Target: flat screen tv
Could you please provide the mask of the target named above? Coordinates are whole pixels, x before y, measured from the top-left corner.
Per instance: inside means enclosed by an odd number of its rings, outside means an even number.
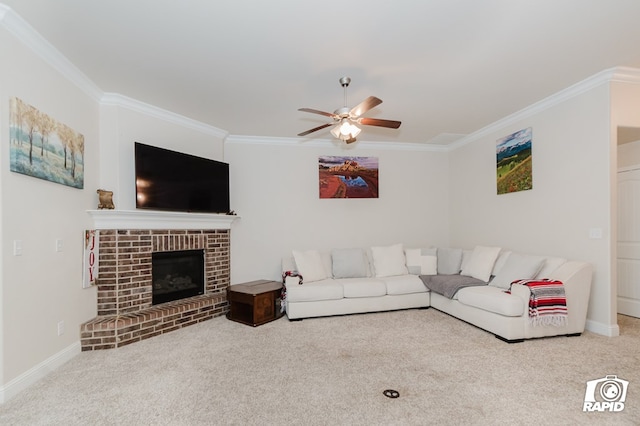
[[[207,213],[230,213],[229,184],[229,165],[226,163],[135,142],[136,208],[143,209]]]

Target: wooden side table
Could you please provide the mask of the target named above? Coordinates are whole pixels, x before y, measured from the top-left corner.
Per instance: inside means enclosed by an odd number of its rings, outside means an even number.
[[[272,321],[279,318],[283,315],[281,311],[281,296],[282,282],[266,280],[258,280],[241,284],[231,285],[227,290],[227,298],[230,304],[230,310],[227,316],[228,319],[249,325],[256,326]]]

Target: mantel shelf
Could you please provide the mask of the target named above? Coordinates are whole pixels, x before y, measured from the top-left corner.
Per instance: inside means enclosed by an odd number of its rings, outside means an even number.
[[[175,212],[146,210],[87,210],[94,223],[94,229],[230,229],[233,221],[240,217],[233,215],[198,213]]]

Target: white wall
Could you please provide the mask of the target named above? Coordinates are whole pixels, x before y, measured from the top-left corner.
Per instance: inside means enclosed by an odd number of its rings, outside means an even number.
[[[0,275],[2,322],[0,399],[20,387],[15,381],[29,382],[27,377],[35,366],[50,363],[49,367],[66,352],[79,352],[79,328],[81,323],[96,315],[95,289],[82,289],[83,230],[90,226],[89,217],[85,211],[95,205],[95,190],[98,179],[98,99],[89,95],[54,69],[8,31],[0,26],[0,43],[4,60],[0,72],[0,197],[2,208],[0,227],[2,235],[2,266]],[[9,99],[15,96],[84,135],[84,189],[78,189],[12,172],[9,165]],[[22,241],[22,256],[14,256],[12,247],[15,240]],[[55,252],[55,239],[63,239],[63,252]],[[65,330],[64,335],[58,336],[57,323],[64,320]]]
[[[448,224],[447,153],[428,151],[419,145],[413,149],[395,148],[391,143],[375,150],[365,143],[347,150],[328,141],[315,143],[262,139],[250,140],[229,138],[225,148],[225,161],[230,162],[231,206],[241,218],[232,225],[231,262],[232,284],[257,279],[281,279],[280,265],[282,256],[290,255],[292,249],[326,249],[344,247],[363,247],[401,242],[408,247],[418,247],[448,244]],[[318,157],[322,155],[377,156],[379,161],[379,199],[318,199]]]
[[[134,142],[139,142],[206,158],[222,161],[224,156],[223,141],[227,133],[217,128],[199,123],[185,117],[118,95],[108,94],[102,100],[100,111],[101,135],[100,155],[102,167],[100,177],[100,188],[114,191],[114,204],[118,210],[135,210],[135,187]]]
[[[595,267],[588,316],[588,327],[603,334],[617,335],[617,326],[611,280],[611,262],[610,187],[609,183],[611,129],[609,115],[609,86],[606,82],[595,87],[535,109],[531,113],[518,115],[466,139],[467,144],[453,151],[450,158],[451,225],[451,245],[471,248],[477,244],[498,246],[530,254],[553,255],[589,262]],[[496,140],[526,127],[532,127],[533,190],[496,195]],[[589,235],[592,228],[602,229],[602,239],[591,239]]]

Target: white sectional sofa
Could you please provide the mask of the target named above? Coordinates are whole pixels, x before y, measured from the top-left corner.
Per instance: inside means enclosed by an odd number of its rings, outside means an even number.
[[[498,248],[478,246],[471,250],[445,248],[405,249],[400,243],[390,246],[330,250],[326,252],[314,251],[294,251],[292,257],[283,258],[282,271],[291,275],[285,278],[286,295],[284,305],[288,318],[292,320],[314,317],[404,309],[432,307],[492,333],[497,337],[508,342],[517,342],[525,339],[561,335],[579,335],[584,331],[591,286],[592,267],[587,263],[555,257],[526,255]],[[566,296],[567,318],[559,324],[534,324],[529,315],[530,288],[524,285],[511,283],[517,279],[542,279],[561,280]],[[302,275],[302,285],[299,278],[296,274]]]

